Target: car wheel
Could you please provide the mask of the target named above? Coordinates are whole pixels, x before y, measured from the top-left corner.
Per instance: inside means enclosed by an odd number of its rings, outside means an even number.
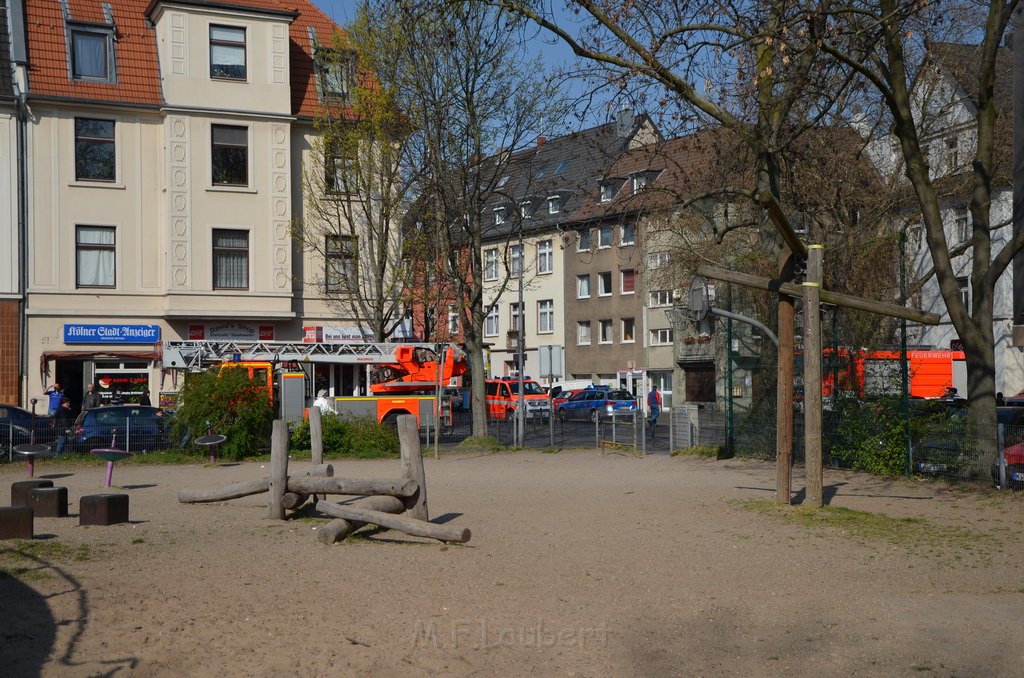
[[[594,423],[598,422],[599,417],[599,413],[597,409],[596,408],[591,410],[590,415],[590,420],[593,424]]]
[[[564,409],[558,409],[557,413],[559,421],[563,423],[567,421],[568,417],[567,411]]]

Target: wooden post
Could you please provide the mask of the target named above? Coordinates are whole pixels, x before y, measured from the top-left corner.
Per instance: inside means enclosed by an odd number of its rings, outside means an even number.
[[[283,496],[287,490],[288,474],[288,430],[286,421],[278,419],[273,422],[271,446],[271,458],[269,484],[268,518],[281,520],[285,519],[285,509],[283,503]]]
[[[309,412],[310,439],[311,441],[311,460],[313,464],[323,464],[323,442],[322,413],[319,407],[312,407]]]
[[[791,501],[791,478],[793,435],[794,318],[794,297],[780,293],[778,297],[778,359],[777,382],[777,458],[776,503],[788,505]],[[779,279],[785,281],[792,281],[794,274],[795,256],[787,247],[780,252]]]
[[[428,514],[425,475],[416,416],[411,415],[402,415],[397,418],[397,423],[400,442],[403,475],[418,484],[418,493],[406,504],[411,516],[417,520],[428,521]]]
[[[807,271],[804,286],[804,320],[803,363],[805,444],[806,504],[815,507],[823,506],[822,496],[823,474],[822,468],[821,417],[821,401],[822,397],[821,368],[822,357],[820,315],[820,295],[822,280],[822,263],[823,245],[813,244],[808,247]]]

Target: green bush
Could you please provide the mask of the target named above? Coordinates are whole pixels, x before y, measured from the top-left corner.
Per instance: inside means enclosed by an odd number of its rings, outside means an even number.
[[[174,435],[177,440],[187,435],[191,441],[210,432],[226,436],[226,440],[218,447],[218,456],[234,460],[257,455],[268,447],[274,409],[263,385],[250,379],[244,370],[209,371],[188,375],[179,397],[175,416]]]
[[[397,434],[392,427],[379,425],[374,419],[363,417],[346,417],[326,414],[321,418],[324,456],[352,456],[362,458],[391,457],[398,456],[400,452],[400,442]],[[311,448],[309,421],[303,421],[292,430],[290,442],[293,449],[307,450]]]

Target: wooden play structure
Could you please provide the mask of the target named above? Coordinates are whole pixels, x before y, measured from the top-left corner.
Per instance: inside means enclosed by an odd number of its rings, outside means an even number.
[[[257,480],[206,490],[182,490],[177,496],[181,503],[218,502],[268,492],[268,514],[271,519],[286,520],[286,511],[298,509],[307,503],[312,495],[317,511],[334,518],[318,531],[318,540],[324,543],[337,543],[367,524],[400,531],[409,535],[434,539],[445,542],[466,543],[472,534],[468,528],[431,523],[428,516],[425,477],[416,418],[410,414],[398,417],[398,430],[401,443],[402,477],[392,479],[355,479],[335,477],[331,464],[316,463],[302,475],[288,475],[288,434],[286,421],[277,420],[272,427],[270,475]],[[313,462],[323,461],[317,449],[319,416],[311,416],[314,445]],[[321,495],[342,495],[348,497],[340,502],[317,499]]]

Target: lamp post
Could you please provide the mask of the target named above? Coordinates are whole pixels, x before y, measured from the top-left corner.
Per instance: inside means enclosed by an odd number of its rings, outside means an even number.
[[[525,439],[526,405],[524,392],[525,384],[524,372],[525,368],[525,319],[524,296],[525,255],[523,231],[523,221],[520,217],[519,224],[518,290],[518,324],[516,358],[518,381],[518,391],[516,413],[516,423],[518,446],[525,447]]]

